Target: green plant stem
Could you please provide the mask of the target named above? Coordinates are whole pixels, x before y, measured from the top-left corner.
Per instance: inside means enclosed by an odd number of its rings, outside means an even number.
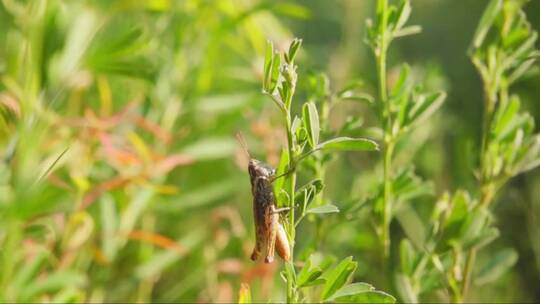
[[[492,202],[496,192],[490,179],[487,156],[488,157],[487,153],[490,142],[490,135],[491,123],[495,110],[496,98],[496,94],[492,93],[490,89],[485,89],[485,96],[484,112],[482,124],[482,135],[480,157],[480,195],[479,208],[488,208],[491,203]],[[466,297],[472,282],[473,271],[476,260],[477,253],[477,249],[473,247],[470,249],[465,262],[463,282],[459,299],[460,304]]]
[[[285,112],[285,118],[287,134],[287,146],[289,158],[288,169],[294,168],[287,177],[290,181],[288,190],[289,199],[290,197],[289,204],[290,209],[288,214],[289,218],[289,229],[288,234],[290,238],[289,240],[290,252],[290,262],[291,264],[289,268],[294,272],[294,257],[295,235],[295,204],[294,200],[295,194],[296,174],[295,165],[295,157],[293,145],[294,145],[291,127],[292,127],[290,111],[288,108]],[[290,303],[295,302],[296,298],[296,286],[294,286],[294,279],[291,274],[287,270],[287,302]],[[290,101],[286,104],[290,105]]]
[[[394,141],[392,137],[392,125],[390,113],[390,105],[388,99],[387,87],[386,83],[387,79],[386,70],[386,61],[388,45],[386,20],[387,18],[388,0],[378,0],[378,13],[381,20],[378,20],[379,30],[378,46],[375,51],[378,79],[378,86],[379,98],[381,103],[380,107],[380,111],[384,127],[383,165],[383,178],[384,182],[383,203],[382,233],[381,238],[382,245],[385,258],[389,256],[390,240],[389,230],[390,226],[392,205],[391,204],[392,189],[391,188],[391,173],[392,159],[394,147]]]
[[[394,148],[394,142],[389,142],[385,144],[384,151],[384,174],[384,198],[383,196],[384,202],[383,216],[382,239],[384,252],[384,256],[387,257],[389,256],[390,241],[390,225],[392,209],[391,198],[392,194],[391,175],[391,166],[392,156]]]

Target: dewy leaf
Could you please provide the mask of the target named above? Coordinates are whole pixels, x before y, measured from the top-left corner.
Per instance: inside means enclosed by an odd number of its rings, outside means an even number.
[[[317,214],[334,213],[338,213],[339,211],[338,207],[334,205],[330,204],[326,204],[321,206],[312,208],[307,210],[306,212],[309,213]]]
[[[324,142],[318,145],[317,148],[318,149],[329,151],[375,151],[379,149],[377,143],[371,140],[363,138],[339,137]]]
[[[491,0],[482,17],[476,30],[473,41],[473,48],[477,48],[481,46],[489,30],[496,18],[500,11],[502,7],[502,0]]]
[[[325,275],[325,279],[327,280],[322,293],[322,299],[326,300],[332,296],[335,292],[345,284],[351,274],[353,273],[357,266],[357,263],[352,261],[352,257],[348,257],[343,260],[333,269],[329,271],[328,275]]]
[[[518,253],[513,249],[508,248],[501,250],[492,255],[488,262],[481,269],[477,275],[475,281],[475,285],[481,285],[487,283],[492,282],[496,280],[515,264],[518,258]]]
[[[308,141],[311,147],[314,148],[318,145],[320,129],[319,124],[319,118],[318,114],[317,109],[314,103],[309,102],[304,104],[303,109],[303,116],[304,126],[308,133]]]

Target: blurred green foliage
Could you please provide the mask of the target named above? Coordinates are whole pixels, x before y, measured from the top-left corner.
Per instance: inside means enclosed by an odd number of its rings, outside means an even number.
[[[333,134],[380,139],[376,113],[369,110],[370,95],[377,95],[376,63],[365,41],[367,18],[375,18],[376,1],[148,0],[85,1],[81,0],[2,0],[0,6],[0,269],[0,302],[219,301],[282,301],[287,297],[280,260],[268,265],[249,261],[254,239],[247,161],[233,135],[240,131],[245,135],[252,155],[276,167],[287,140],[279,110],[261,91],[266,41],[273,40],[277,49],[285,51],[293,37],[303,38],[302,50],[297,54],[298,89],[291,111],[302,114],[305,100],[318,105],[322,140]],[[402,204],[390,226],[391,254],[385,269],[398,269],[403,274],[411,273],[414,257],[428,250],[418,248],[435,227],[425,226],[442,206],[451,205],[452,219],[459,219],[476,201],[459,188],[478,194],[476,171],[480,162],[484,86],[467,53],[487,1],[414,0],[409,23],[421,25],[423,33],[393,42],[387,58],[389,84],[399,79],[402,61],[410,63],[409,76],[424,80],[425,90],[446,90],[448,97],[433,119],[426,120],[412,130],[394,160],[402,186],[401,191],[411,203]],[[378,222],[368,211],[372,195],[378,191],[382,169],[377,153],[342,153],[306,163],[307,171],[325,180],[324,196],[314,203],[320,206],[335,205],[341,212],[324,215],[324,221],[316,212],[307,214],[295,233],[298,276],[326,271],[324,277],[340,274],[339,265],[348,265],[345,280],[366,281],[402,300],[406,298],[388,271],[381,271],[383,253],[375,230]],[[500,236],[476,255],[477,286],[470,288],[468,298],[474,301],[540,302],[540,180],[539,170],[532,170],[507,181],[489,208]],[[511,103],[530,113],[527,124],[540,123],[540,78],[536,66],[511,87],[520,100]],[[421,274],[424,300],[447,301],[449,295],[431,288],[441,286],[434,273]],[[531,1],[523,7],[532,29],[540,30],[540,1]],[[335,297],[356,290],[373,290],[370,284],[356,283],[334,293]],[[343,98],[340,102],[324,110],[321,98]],[[299,172],[300,186],[308,182],[310,176]],[[440,261],[445,268],[451,259]]]

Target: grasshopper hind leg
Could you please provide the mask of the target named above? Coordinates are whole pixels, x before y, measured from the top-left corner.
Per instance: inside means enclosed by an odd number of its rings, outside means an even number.
[[[257,228],[256,231],[256,243],[251,255],[251,257],[250,257],[252,261],[256,261],[259,257],[261,254],[262,247],[264,240],[264,232]]]
[[[269,208],[267,216],[268,220],[266,224],[268,225],[267,230],[266,241],[267,239],[266,246],[266,252],[265,263],[272,263],[274,259],[275,247],[276,238],[277,232],[279,215],[276,213],[274,205],[270,208]]]

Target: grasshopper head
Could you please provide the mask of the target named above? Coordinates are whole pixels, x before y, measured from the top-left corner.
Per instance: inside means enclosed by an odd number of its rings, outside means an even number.
[[[248,170],[250,175],[252,179],[256,177],[270,177],[274,175],[275,174],[275,170],[262,162],[258,160],[254,159],[250,159],[248,166]]]

